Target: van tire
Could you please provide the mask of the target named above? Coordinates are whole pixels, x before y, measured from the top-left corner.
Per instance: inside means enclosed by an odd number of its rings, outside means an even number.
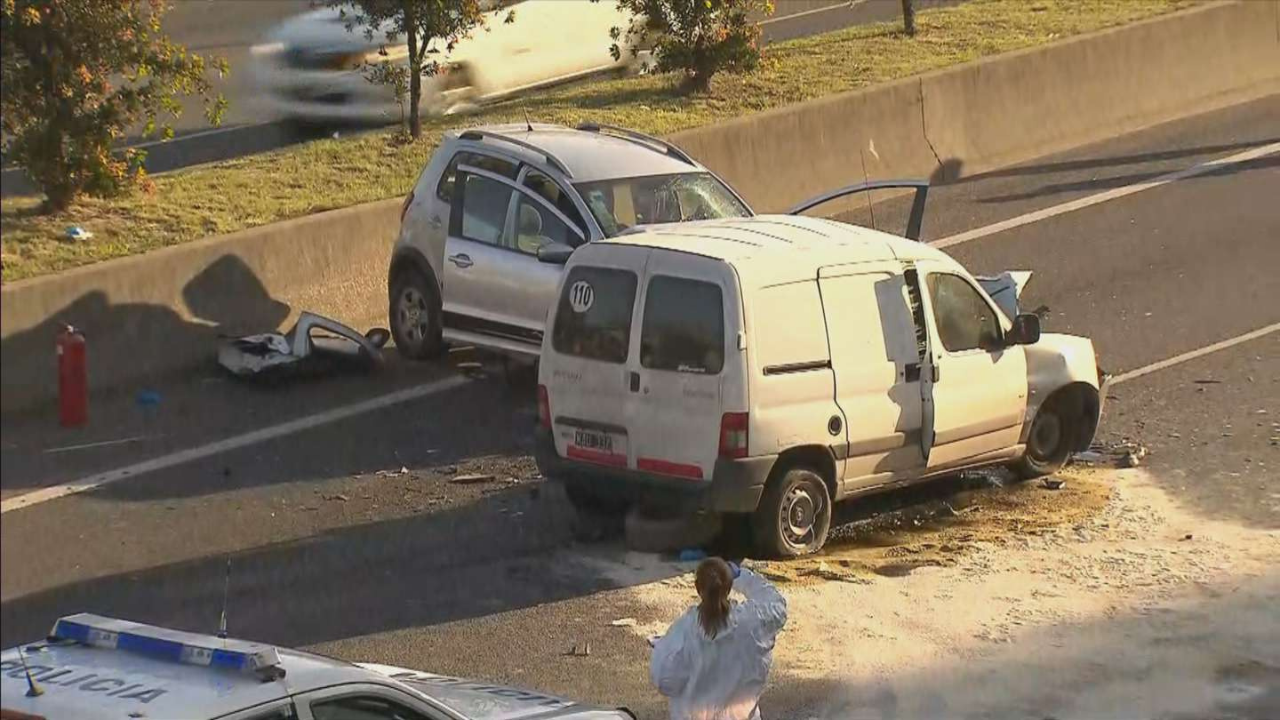
[[[770,479],[759,504],[752,517],[752,532],[758,552],[766,557],[784,559],[811,554],[822,548],[826,541],[832,517],[832,503],[826,483],[819,473],[808,467],[793,466],[783,470]]]
[[[1035,415],[1028,435],[1026,448],[1023,454],[1011,468],[1020,479],[1028,480],[1051,475],[1063,467],[1070,455],[1074,436],[1075,421],[1066,411],[1066,404],[1056,397],[1048,400]]]
[[[442,334],[442,307],[439,292],[434,282],[426,277],[418,269],[407,267],[398,271],[392,279],[389,295],[389,323],[398,354],[409,359],[422,360],[440,356],[444,349]]]

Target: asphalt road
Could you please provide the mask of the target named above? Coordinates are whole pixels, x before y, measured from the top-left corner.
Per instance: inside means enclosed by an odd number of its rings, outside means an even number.
[[[428,397],[122,481],[101,490],[6,513],[0,531],[0,645],[41,636],[59,614],[88,610],[198,630],[217,627],[226,557],[232,557],[231,628],[235,634],[278,643],[313,646],[338,655],[513,682],[637,708],[646,718],[663,715],[643,671],[648,652],[631,638],[608,631],[607,621],[642,612],[621,588],[681,572],[675,564],[633,563],[614,546],[572,544],[565,501],[538,479],[527,455],[534,412],[531,395],[493,376],[473,378]],[[949,251],[976,273],[1022,268],[1036,271],[1023,303],[1050,307],[1045,329],[1093,336],[1105,368],[1122,373],[1280,321],[1280,212],[1280,158],[1272,155],[955,246]],[[1101,433],[1104,438],[1130,437],[1150,446],[1153,473],[1195,511],[1258,527],[1280,529],[1280,448],[1271,442],[1280,414],[1280,334],[1272,334],[1114,387]],[[125,396],[98,407],[88,434],[62,434],[47,417],[5,418],[1,487],[8,496],[243,432],[387,390],[455,376],[448,367],[398,364],[383,378],[345,378],[256,392],[207,378],[162,388],[162,403],[141,409]],[[925,239],[939,238],[1280,140],[1279,96],[1154,128],[932,190]],[[122,445],[47,453],[59,446],[150,432],[152,438]],[[765,711],[783,717],[804,705],[798,694],[781,691],[767,697]],[[891,224],[901,202],[877,205],[878,224]],[[565,657],[572,643],[592,642],[591,658]]]
[[[137,137],[129,139],[126,144],[147,150],[147,171],[154,173],[261,152],[313,139],[320,128],[301,129],[281,119],[257,100],[248,72],[252,58],[251,47],[260,43],[275,24],[311,8],[311,0],[177,0],[163,22],[172,39],[201,54],[225,58],[231,67],[228,77],[213,78],[215,89],[228,99],[228,108],[220,126],[212,129],[205,121],[200,102],[186,102],[182,116],[170,120],[177,136],[166,142],[150,141]],[[898,0],[780,0],[764,27],[764,41],[771,42],[826,32],[858,24],[895,20],[902,11]],[[18,169],[7,168],[0,179],[0,196],[33,193],[33,188]],[[916,0],[920,9],[952,4],[963,0]],[[335,127],[340,132],[358,132],[369,129],[365,127]]]

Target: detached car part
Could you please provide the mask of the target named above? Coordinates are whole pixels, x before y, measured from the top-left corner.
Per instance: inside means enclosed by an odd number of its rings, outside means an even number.
[[[303,312],[294,326],[284,334],[274,332],[251,335],[226,340],[219,346],[218,363],[236,377],[251,378],[279,377],[308,369],[341,364],[370,370],[380,367],[384,360],[381,350],[391,336],[386,329],[374,328],[363,334],[337,321],[308,312]]]

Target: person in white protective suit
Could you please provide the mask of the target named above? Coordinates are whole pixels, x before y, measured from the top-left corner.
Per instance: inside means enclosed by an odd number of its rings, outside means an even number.
[[[743,569],[718,558],[707,558],[697,568],[695,584],[701,602],[681,616],[655,644],[651,662],[651,681],[660,693],[668,698],[671,720],[760,720],[758,705],[771,665],[775,639],[787,621],[787,601],[772,585],[748,569]],[[746,600],[733,604],[728,597],[735,588]]]

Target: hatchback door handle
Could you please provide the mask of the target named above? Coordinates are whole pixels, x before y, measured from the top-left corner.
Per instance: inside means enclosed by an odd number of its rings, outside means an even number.
[[[467,254],[457,254],[448,258],[451,263],[460,268],[468,268],[475,264]]]
[[[640,391],[640,374],[634,371],[629,373],[629,379],[630,391],[634,393]]]

